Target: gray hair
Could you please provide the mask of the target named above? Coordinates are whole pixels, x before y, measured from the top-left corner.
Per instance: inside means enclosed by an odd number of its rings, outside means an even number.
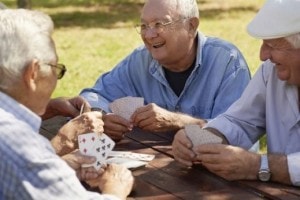
[[[296,49],[300,49],[300,33],[298,33],[291,35],[284,38]]]
[[[194,17],[199,18],[199,12],[198,5],[196,0],[177,0],[177,10],[181,16],[181,17],[186,18],[190,18]]]
[[[21,80],[21,76],[27,66],[35,59],[42,63],[45,63],[57,60],[54,44],[51,37],[54,26],[50,17],[42,12],[20,9],[6,9],[0,11],[0,84],[0,89],[6,90],[9,86],[19,82]],[[41,68],[42,73],[51,73],[51,67],[46,68]]]

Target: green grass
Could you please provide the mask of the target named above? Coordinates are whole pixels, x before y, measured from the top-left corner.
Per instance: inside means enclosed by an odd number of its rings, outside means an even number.
[[[139,13],[142,6],[142,0],[52,0],[32,0],[33,9],[44,11],[50,15],[54,21],[55,25],[54,39],[56,43],[58,54],[60,58],[60,62],[67,66],[68,71],[65,77],[59,81],[56,89],[53,94],[53,97],[62,96],[73,96],[78,94],[83,88],[92,86],[98,77],[104,72],[108,71],[116,64],[136,47],[142,43],[140,37],[135,31],[133,27],[135,23],[139,21]],[[199,0],[199,5],[201,18],[199,30],[208,35],[217,36],[232,42],[241,50],[245,57],[253,74],[256,70],[259,64],[258,56],[260,41],[254,39],[247,35],[246,30],[246,26],[262,4],[263,0],[253,0],[249,1],[239,0]],[[2,2],[12,8],[16,6],[15,0],[6,0]]]

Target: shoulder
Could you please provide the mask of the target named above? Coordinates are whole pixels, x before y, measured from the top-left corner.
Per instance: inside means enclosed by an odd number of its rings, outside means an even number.
[[[220,38],[214,37],[207,37],[206,41],[203,48],[203,51],[209,51],[211,54],[211,52],[222,53],[228,54],[228,56],[232,56],[237,57],[242,54],[241,53],[240,50],[232,43],[228,41],[224,40]]]

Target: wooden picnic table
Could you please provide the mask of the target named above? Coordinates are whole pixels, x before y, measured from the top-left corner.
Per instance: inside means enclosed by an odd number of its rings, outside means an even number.
[[[138,153],[154,154],[156,157],[145,166],[132,170],[136,183],[134,189],[127,199],[146,200],[150,199],[161,200],[181,199],[192,200],[196,199],[211,200],[252,200],[257,199],[292,200],[300,199],[300,188],[271,182],[265,183],[258,181],[228,181],[210,172],[200,165],[196,165],[190,168],[184,167],[173,159],[171,146],[174,134],[173,132],[163,133],[157,133],[145,132],[136,128],[131,132],[126,134],[125,138],[116,144],[114,150],[119,150],[130,151]],[[51,134],[56,133],[57,127],[61,126],[66,121],[61,118],[46,121],[43,125],[41,129],[42,134],[50,137]]]

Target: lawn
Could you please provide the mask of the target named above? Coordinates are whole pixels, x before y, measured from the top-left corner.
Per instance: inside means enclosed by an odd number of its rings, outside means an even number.
[[[59,81],[53,97],[62,96],[73,96],[78,94],[82,88],[91,87],[99,75],[109,70],[136,47],[143,43],[133,27],[139,20],[139,14],[143,0],[66,0],[62,1],[58,0],[32,0],[33,9],[44,11],[50,15],[54,21],[55,27],[54,39],[56,43],[58,54],[60,58],[60,62],[67,66],[68,71],[65,77]],[[262,4],[263,0],[253,0],[249,1],[239,0],[198,0],[200,10],[201,20],[199,29],[206,34],[222,38],[232,42],[241,50],[245,57],[253,74],[256,70],[259,64],[258,56],[260,41],[254,39],[247,35],[246,30],[246,26]],[[11,8],[16,6],[15,0],[4,0],[2,2]]]

